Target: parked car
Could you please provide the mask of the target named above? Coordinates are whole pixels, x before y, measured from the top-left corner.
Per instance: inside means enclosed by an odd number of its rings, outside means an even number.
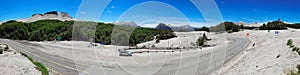
[[[124,50],[119,50],[119,56],[132,56],[132,52],[131,52]]]

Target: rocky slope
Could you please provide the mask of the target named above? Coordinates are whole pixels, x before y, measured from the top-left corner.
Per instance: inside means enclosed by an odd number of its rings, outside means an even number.
[[[131,21],[128,22],[124,21],[117,21],[113,22],[113,24],[123,26],[129,26],[134,27],[138,27],[138,26],[135,22]]]
[[[172,26],[164,24],[165,23],[161,23],[159,24],[155,27],[156,29],[165,30],[172,30],[171,26],[172,28]]]
[[[50,11],[51,12],[47,12],[43,14],[35,14],[31,16],[33,17],[22,19],[18,19],[15,21],[26,22],[34,22],[39,20],[52,19],[64,21],[69,20],[74,20],[68,13],[64,12]]]
[[[0,54],[0,75],[41,75],[41,72],[34,67],[36,66],[25,57],[21,55],[22,54],[16,52],[12,50],[10,51],[4,51],[3,54]],[[2,48],[6,45],[4,45],[0,43],[0,48]]]
[[[160,23],[160,24],[156,26],[156,29],[164,30],[168,30],[179,31],[194,31],[194,28],[189,25],[175,26],[169,25],[162,23]]]

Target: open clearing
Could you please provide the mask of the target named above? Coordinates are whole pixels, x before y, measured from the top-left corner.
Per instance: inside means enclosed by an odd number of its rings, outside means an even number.
[[[13,52],[15,51],[9,52],[6,51],[2,54],[0,54],[0,75],[41,75],[41,72],[34,67],[36,66],[25,57],[23,56],[19,53]]]
[[[153,74],[157,75],[176,74],[180,75],[183,74],[199,74],[204,75],[208,74],[225,75],[242,75],[246,74],[261,75],[283,75],[292,70],[296,71],[296,67],[300,62],[299,55],[286,45],[286,41],[290,39],[294,40],[296,47],[300,42],[298,38],[300,31],[298,30],[291,29],[289,30],[281,30],[279,35],[275,37],[274,31],[269,32],[265,31],[257,31],[247,30],[230,34],[226,33],[222,34],[206,33],[208,37],[212,39],[211,44],[216,44],[216,46],[199,49],[193,49],[171,52],[155,52],[135,54],[131,57],[123,57],[118,56],[118,49],[128,48],[127,46],[99,45],[95,47],[91,46],[89,42],[75,41],[46,42],[48,41],[40,42],[16,41],[16,42],[9,40],[1,40],[11,45],[16,45],[12,47],[18,47],[19,51],[23,49],[31,49],[31,53],[35,53],[37,56],[44,57],[52,62],[45,64],[47,66],[52,65],[52,69],[65,74],[79,74],[83,75],[90,74],[103,74],[116,75],[120,74],[124,75],[137,74]],[[158,43],[151,41],[139,44],[138,46],[146,45],[147,46],[155,45],[155,47],[186,47],[193,46],[190,44],[195,42],[202,32],[177,32],[178,37],[167,40],[162,40]],[[245,35],[250,32],[250,37]],[[253,47],[252,47],[253,43],[257,44]],[[58,63],[59,65],[52,63]]]
[[[216,44],[216,46],[199,49],[194,49],[184,50],[181,52],[177,51],[164,53],[165,52],[153,53],[149,53],[135,54],[131,57],[122,57],[118,56],[118,49],[129,48],[125,46],[112,46],[114,45],[96,46],[97,47],[90,46],[90,42],[72,41],[48,42],[40,42],[17,41],[5,40],[1,40],[13,47],[17,48],[18,51],[25,51],[22,49],[31,49],[26,51],[28,54],[33,56],[33,58],[37,59],[46,65],[48,68],[53,69],[61,73],[69,75],[74,74],[79,74],[83,75],[88,74],[103,74],[116,75],[120,74],[124,75],[131,74],[155,74],[159,75],[174,74],[208,74],[216,70],[221,67],[224,62],[226,62],[240,52],[250,44],[250,40],[240,37],[227,37],[223,34],[206,33],[208,37],[213,40],[209,44]],[[150,41],[139,45],[148,44],[153,44],[157,47],[177,47],[184,46],[186,47],[191,46],[191,43],[195,43],[199,36],[202,36],[203,32],[182,32],[176,34],[181,36],[167,40],[162,40],[158,43],[154,43]]]
[[[300,38],[300,30],[290,29],[288,30],[271,30],[271,32],[267,32],[267,30],[261,31],[256,31],[248,30],[231,34],[229,35],[238,36],[242,36],[251,40],[252,41],[251,46],[254,42],[256,44],[254,47],[250,46],[245,50],[235,57],[234,56],[233,60],[223,66],[219,72],[215,73],[217,75],[285,75],[291,71],[292,69],[295,73],[297,70],[296,66],[300,63],[300,58],[297,52],[294,51],[286,45],[288,39],[292,39],[295,43],[293,44],[298,47],[299,47]],[[279,35],[277,36],[275,35],[275,31],[279,31]],[[246,36],[247,33],[251,34],[249,35],[251,36]]]

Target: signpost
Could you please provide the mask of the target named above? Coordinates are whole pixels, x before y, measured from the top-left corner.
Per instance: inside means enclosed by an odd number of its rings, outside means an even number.
[[[275,31],[275,35],[279,35],[279,31]]]
[[[61,42],[62,38],[61,36],[57,36],[56,38],[59,42],[60,40]]]
[[[101,45],[105,45],[105,42],[100,42]]]
[[[104,43],[103,41],[99,43],[100,45],[104,46],[105,45],[105,41]]]
[[[250,36],[249,32],[248,34],[247,32],[246,36]]]
[[[276,39],[279,34],[279,31],[275,31]]]

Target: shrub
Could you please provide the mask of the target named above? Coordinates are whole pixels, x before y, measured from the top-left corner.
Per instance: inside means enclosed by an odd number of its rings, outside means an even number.
[[[297,65],[298,73],[299,75],[300,73],[300,65]]]
[[[290,38],[287,42],[287,45],[292,45],[292,40]]]
[[[36,62],[32,59],[34,58],[29,57],[27,54],[23,53],[20,53],[27,58],[35,65],[36,65],[37,69],[41,71],[42,73],[42,75],[49,75],[48,72],[47,68],[45,66],[39,62]]]
[[[203,46],[204,45],[205,39],[203,37],[199,37],[196,43],[197,46]]]
[[[0,54],[3,54],[4,49],[1,49],[0,47]]]
[[[9,49],[8,45],[5,44],[6,47],[4,49],[5,51]]]
[[[287,42],[287,45],[291,47],[292,47],[293,43],[293,42],[290,38]]]
[[[156,43],[159,43],[161,41],[158,39],[156,39]]]
[[[33,62],[33,64],[35,64],[42,73],[42,75],[49,75],[47,69],[44,65],[39,62]]]
[[[275,57],[278,58],[280,57],[280,54],[279,54]]]
[[[291,50],[294,51],[299,51],[299,48],[295,47]]]

